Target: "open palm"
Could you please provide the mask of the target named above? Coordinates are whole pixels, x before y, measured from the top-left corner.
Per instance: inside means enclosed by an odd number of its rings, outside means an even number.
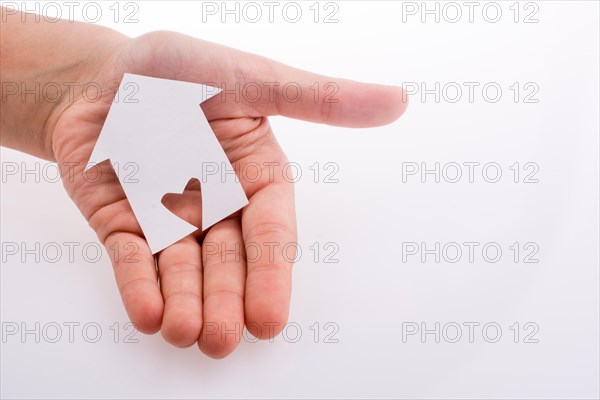
[[[171,32],[156,32],[122,42],[96,70],[82,75],[81,79],[108,87],[119,81],[125,72],[210,85],[218,84],[230,90],[238,87],[237,94],[231,92],[216,96],[202,105],[203,112],[237,172],[249,165],[263,169],[249,174],[238,174],[249,203],[243,210],[218,223],[205,232],[198,231],[153,256],[111,165],[107,161],[84,173],[84,169],[98,137],[114,96],[113,92],[106,91],[101,99],[77,98],[62,110],[52,131],[52,148],[57,161],[63,167],[63,181],[68,192],[105,246],[113,264],[118,286],[130,319],[141,332],[149,333],[160,331],[167,342],[183,347],[198,343],[202,351],[213,357],[223,357],[230,353],[240,340],[244,325],[255,337],[269,338],[281,331],[287,321],[290,298],[293,246],[285,246],[296,242],[296,229],[293,185],[284,178],[286,159],[272,132],[266,116],[281,115],[318,122],[351,127],[366,127],[386,124],[398,118],[406,108],[400,88],[364,84],[314,75],[253,55]],[[166,195],[162,203],[173,212],[195,226],[202,227],[200,184],[191,182],[182,195]],[[240,88],[259,88],[263,89],[262,94],[244,92]],[[327,85],[338,90],[332,98]],[[282,89],[291,87],[295,89],[286,94]]]

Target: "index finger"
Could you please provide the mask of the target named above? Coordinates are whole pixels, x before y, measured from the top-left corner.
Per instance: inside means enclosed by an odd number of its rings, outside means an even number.
[[[286,182],[278,182],[266,186],[253,195],[248,206],[242,211],[242,232],[246,250],[247,270],[245,305],[246,327],[255,337],[266,339],[274,336],[280,332],[286,324],[288,317],[291,292],[292,266],[296,248],[296,226],[293,184]]]

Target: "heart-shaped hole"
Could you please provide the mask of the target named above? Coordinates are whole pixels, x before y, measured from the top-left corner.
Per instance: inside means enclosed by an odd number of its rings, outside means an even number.
[[[191,178],[182,193],[167,193],[162,197],[161,202],[167,209],[180,218],[197,227],[202,227],[202,202],[200,181],[196,178]]]

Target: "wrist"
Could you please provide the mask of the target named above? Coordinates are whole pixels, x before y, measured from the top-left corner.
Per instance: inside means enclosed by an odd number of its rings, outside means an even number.
[[[109,29],[98,26],[62,21],[56,23],[22,22],[19,14],[7,16],[1,25],[0,54],[0,63],[2,91],[0,121],[1,145],[51,160],[55,159],[52,147],[52,133],[55,125],[61,114],[72,105],[83,98],[93,96],[95,101],[95,90],[100,85],[104,88],[107,84],[102,73],[119,49],[129,38]]]

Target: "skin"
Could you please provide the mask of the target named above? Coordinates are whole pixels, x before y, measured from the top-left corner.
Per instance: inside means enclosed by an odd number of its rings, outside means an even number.
[[[235,349],[244,326],[256,337],[266,339],[279,333],[288,319],[291,289],[292,263],[278,250],[271,255],[265,247],[262,256],[246,256],[245,243],[275,243],[282,245],[297,242],[293,184],[285,181],[282,169],[287,160],[273,134],[267,116],[280,115],[315,122],[347,127],[372,127],[392,123],[406,110],[405,96],[400,88],[325,77],[296,69],[268,59],[172,32],[153,32],[133,39],[102,27],[70,22],[51,23],[22,21],[21,14],[10,14],[1,23],[0,67],[3,87],[0,126],[2,145],[60,163],[66,190],[105,246],[113,264],[117,284],[129,317],[138,330],[148,334],[160,331],[166,342],[183,348],[195,344],[210,357],[223,358]],[[257,164],[264,167],[260,180],[238,174],[250,203],[243,210],[211,227],[207,232],[197,232],[153,256],[113,170],[108,162],[97,165],[101,179],[91,179],[83,172],[114,97],[114,90],[125,72],[204,84],[219,83],[229,89],[249,83],[280,83],[271,90],[264,90],[258,101],[249,101],[243,96],[217,96],[202,104],[202,109],[230,160],[238,168]],[[14,83],[30,88],[55,82],[64,87],[64,82],[99,83],[103,88],[100,100],[90,101],[77,88],[72,97],[66,92],[57,100],[12,94]],[[191,181],[181,195],[166,195],[162,203],[177,215],[196,226],[201,226],[200,183]],[[299,102],[289,101],[280,90],[288,82],[299,83],[303,94]],[[338,89],[333,103],[324,98],[332,91],[320,90],[320,98],[314,99],[314,83],[321,89],[332,82]]]

